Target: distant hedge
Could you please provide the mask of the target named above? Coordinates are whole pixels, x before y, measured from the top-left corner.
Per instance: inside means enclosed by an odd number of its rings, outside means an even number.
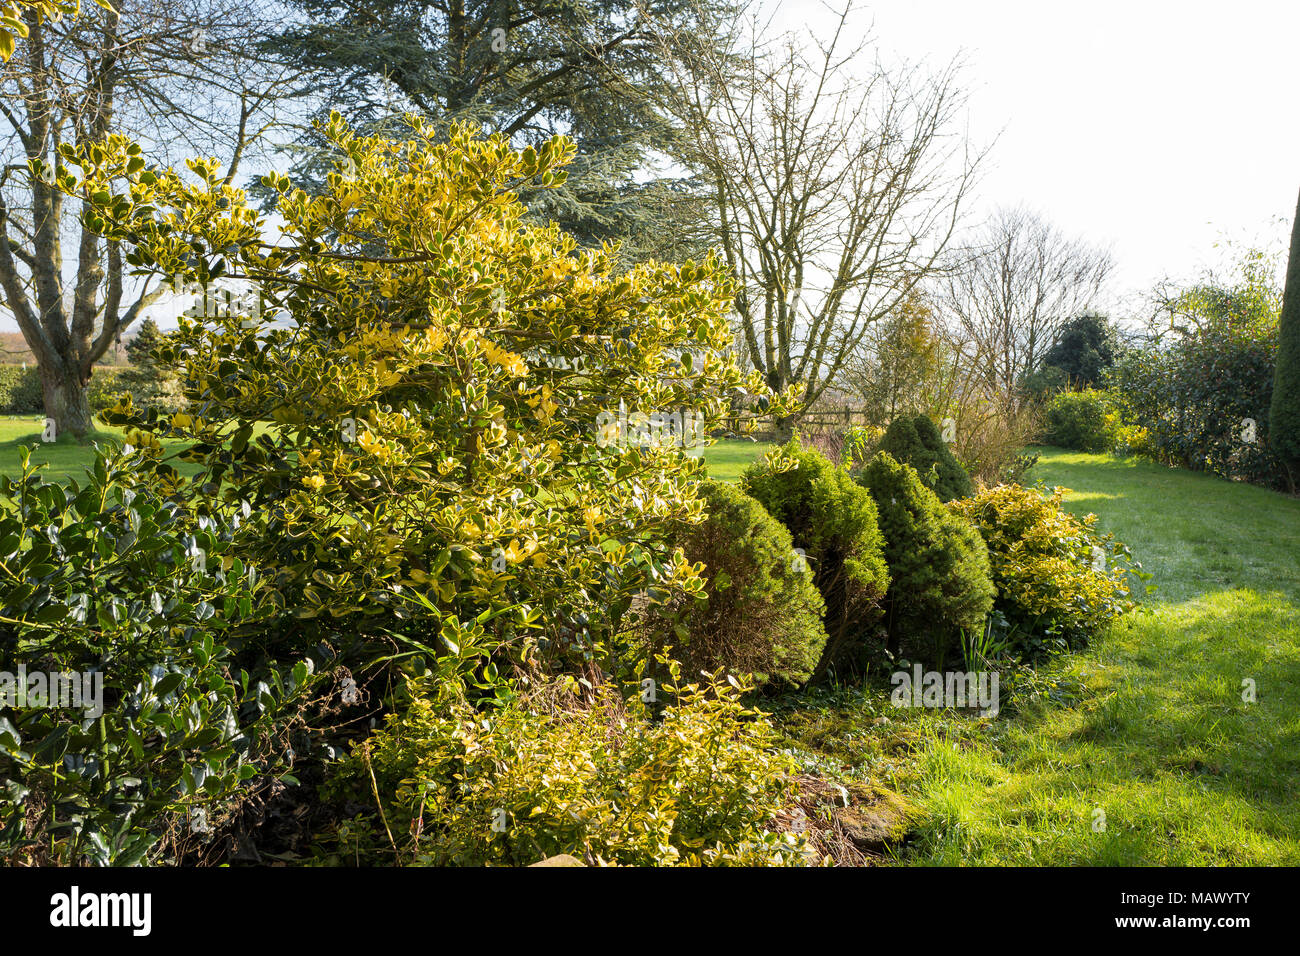
[[[1045,443],[1068,449],[1094,453],[1111,451],[1117,442],[1111,418],[1112,400],[1107,393],[1092,389],[1077,391],[1061,391],[1051,398],[1046,407],[1047,428],[1044,437]]]
[[[1283,490],[1288,484],[1285,466],[1273,447],[1269,420],[1278,344],[1278,326],[1201,329],[1164,348],[1126,351],[1109,374],[1109,393],[1119,407],[1125,443],[1136,453],[1163,463]]]
[[[39,374],[35,366],[0,365],[0,412],[7,414],[37,414],[43,411],[42,390]]]
[[[40,414],[44,412],[43,393],[39,372],[36,366],[0,365],[0,414],[19,415]],[[92,411],[96,412],[113,404],[122,391],[133,391],[120,381],[120,376],[130,370],[129,366],[96,366],[88,386],[88,400]]]

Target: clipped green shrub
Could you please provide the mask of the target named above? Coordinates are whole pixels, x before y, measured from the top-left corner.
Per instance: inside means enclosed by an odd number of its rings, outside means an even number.
[[[1096,531],[1096,515],[1077,517],[1063,507],[1064,488],[1056,488],[1049,494],[1017,485],[1002,485],[980,491],[976,496],[950,503],[949,509],[976,525],[988,548],[996,594],[994,607],[1007,622],[1006,644],[1026,658],[1036,658],[1049,651],[1081,644],[1112,620],[1134,607],[1131,573],[1143,581],[1150,578],[1132,558],[1126,545]]]
[[[1103,452],[1113,449],[1116,440],[1112,402],[1104,391],[1088,389],[1074,392],[1067,391],[1058,393],[1051,398],[1046,407],[1047,428],[1043,438],[1046,443],[1068,449],[1087,452]]]
[[[870,491],[876,503],[891,581],[886,603],[891,650],[910,659],[939,666],[960,652],[962,634],[981,631],[993,603],[994,595],[988,551],[978,531],[961,516],[948,510],[934,493],[926,487],[912,467],[898,462],[886,453],[877,454],[858,478]]]
[[[832,668],[853,670],[864,664],[870,652],[879,648],[878,637],[881,606],[889,581],[875,505],[869,492],[854,482],[846,470],[794,441],[751,466],[741,477],[741,487],[789,530],[794,546],[803,551],[825,605],[824,622],[828,639],[816,673],[820,674]]]
[[[664,613],[655,613],[651,622],[655,651],[664,639],[672,644],[672,654],[692,675],[704,670],[753,675],[756,684],[789,687],[807,683],[820,659],[827,639],[821,618],[825,606],[806,563],[794,550],[789,531],[757,502],[728,483],[705,480],[697,491],[707,510],[706,520],[686,527],[676,540],[690,563],[703,563],[704,595],[697,597],[687,596]]]
[[[379,820],[371,812],[340,823],[320,843],[325,862],[433,865],[526,865],[563,852],[593,865],[797,865],[804,859],[803,837],[772,832],[770,825],[792,796],[793,760],[778,749],[776,734],[766,719],[742,707],[741,689],[726,682],[666,689],[674,700],[655,717],[639,692],[626,701],[607,684],[597,689],[594,704],[545,689],[488,712],[477,711],[444,686],[416,680],[411,686],[411,703],[340,763],[329,792],[336,800],[374,807],[376,789],[384,812]]]
[[[935,423],[927,415],[905,416],[897,416],[890,424],[877,450],[887,453],[897,461],[908,464],[916,470],[924,484],[938,495],[942,502],[971,495],[972,487],[970,477],[949,449]]]

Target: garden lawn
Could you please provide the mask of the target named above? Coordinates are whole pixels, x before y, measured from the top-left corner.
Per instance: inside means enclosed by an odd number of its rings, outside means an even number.
[[[910,799],[919,821],[914,839],[897,853],[898,862],[915,864],[1036,865],[1300,865],[1300,502],[1259,488],[1131,460],[1046,449],[1029,479],[1071,488],[1066,505],[1078,513],[1098,513],[1100,527],[1126,542],[1159,586],[1145,607],[1096,639],[1090,647],[1041,670],[1017,701],[1003,696],[1004,717],[995,720],[889,707],[886,692],[842,692],[782,706],[778,713],[787,734],[811,766],[894,787]],[[1254,682],[1256,702],[1242,700],[1245,680]]]
[[[771,443],[759,442],[740,439],[729,439],[718,441],[704,449],[702,454],[707,464],[710,478],[734,483],[746,468],[776,446]],[[702,452],[692,451],[692,456],[699,456]]]
[[[122,443],[124,433],[118,428],[97,424],[97,432],[83,444],[66,439],[49,443],[41,441],[45,418],[41,415],[0,416],[0,474],[13,476],[18,474],[20,467],[19,446],[25,446],[32,450],[32,463],[47,465],[41,472],[45,477],[55,480],[74,478],[81,481],[92,464],[94,457],[93,442]],[[181,474],[191,474],[197,471],[197,466],[189,463],[174,463]],[[183,443],[164,441],[163,446],[169,451],[181,447]]]

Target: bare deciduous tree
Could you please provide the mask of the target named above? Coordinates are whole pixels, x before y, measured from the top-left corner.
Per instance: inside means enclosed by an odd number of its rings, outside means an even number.
[[[1093,307],[1114,265],[1110,253],[1080,240],[1069,238],[1036,214],[1022,208],[1000,210],[977,233],[972,244],[954,252],[940,282],[939,307],[952,333],[963,345],[967,358],[989,392],[1013,406],[1019,403],[1019,388],[1025,376],[1036,370],[1066,322]]]
[[[35,356],[42,377],[45,409],[60,434],[83,435],[92,426],[85,390],[96,361],[164,290],[132,283],[118,248],[82,226],[53,183],[32,175],[27,164],[36,159],[53,169],[59,145],[101,142],[112,132],[125,133],[148,147],[150,155],[164,161],[195,154],[223,157],[228,179],[234,178],[249,146],[264,131],[286,78],[257,62],[255,44],[272,12],[241,0],[121,0],[113,11],[91,6],[76,17],[53,22],[26,11],[27,38],[0,71],[0,126],[5,157],[0,180],[0,284],[4,308],[12,315]]]
[[[872,56],[871,39],[849,40],[856,27],[851,6],[843,9],[831,38],[802,45],[790,36],[766,46],[759,27],[735,31],[729,48],[701,51],[684,38],[674,38],[677,94],[669,109],[682,120],[688,142],[686,152],[712,202],[714,238],[739,281],[735,309],[743,356],[777,392],[795,386],[803,406],[816,401],[853,352],[870,324],[892,312],[936,267],[956,225],[978,161],[954,126],[964,103],[954,63],[936,73],[912,66],[888,68]],[[794,419],[778,420],[778,430],[788,434]]]

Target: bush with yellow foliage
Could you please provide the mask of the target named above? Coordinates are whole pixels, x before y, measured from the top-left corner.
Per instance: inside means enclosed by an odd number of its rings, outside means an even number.
[[[562,136],[523,151],[460,125],[444,136],[415,118],[405,140],[357,137],[336,113],[323,128],[340,159],[320,194],[310,195],[275,173],[263,181],[278,192],[279,236],[271,238],[266,218],[218,174],[216,161],[190,161],[191,176],[148,165],[138,147],[123,139],[62,150],[60,169],[35,171],[91,203],[87,224],[121,243],[137,272],[203,285],[234,278],[258,289],[257,309],[184,320],[168,355],[182,371],[188,412],[172,415],[120,405],[104,413],[104,420],[136,431],[143,476],[176,493],[204,495],[215,513],[250,502],[236,541],[264,569],[296,635],[398,634],[406,647],[466,661],[597,663],[638,595],[698,594],[700,570],[664,544],[666,528],[702,517],[693,489],[702,467],[683,444],[720,420],[737,394],[763,395],[757,376],[744,376],[728,356],[730,283],[718,261],[616,268],[613,249],[584,249],[556,227],[529,223],[514,191],[525,184],[559,185],[575,148]],[[158,438],[183,440],[199,474],[182,478]],[[638,416],[652,426],[607,440],[600,423]],[[672,428],[690,413],[692,432]]]

